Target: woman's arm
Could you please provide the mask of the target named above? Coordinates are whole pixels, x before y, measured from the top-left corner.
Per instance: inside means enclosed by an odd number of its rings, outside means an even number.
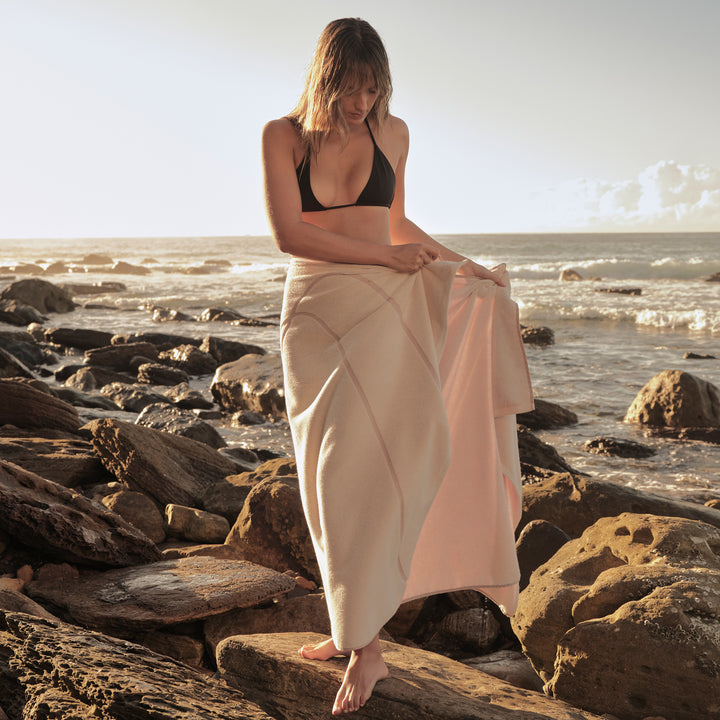
[[[505,285],[498,274],[473,261],[451,250],[435,240],[422,230],[405,215],[405,192],[404,188],[405,170],[409,147],[409,133],[406,124],[398,118],[392,118],[395,128],[396,137],[401,147],[401,151],[395,172],[396,180],[395,196],[390,211],[390,230],[392,243],[400,245],[407,243],[422,243],[434,249],[441,260],[458,261],[466,261],[461,272],[486,279],[490,279],[501,286]]]
[[[262,150],[266,209],[273,236],[280,250],[302,258],[340,263],[371,264],[383,265],[401,272],[413,272],[437,256],[432,249],[416,243],[403,247],[373,243],[331,232],[306,222],[302,218],[300,193],[295,169],[294,152],[297,141],[294,128],[289,120],[283,118],[266,123],[262,136]]]

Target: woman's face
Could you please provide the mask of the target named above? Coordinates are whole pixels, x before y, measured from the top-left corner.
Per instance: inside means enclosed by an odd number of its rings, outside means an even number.
[[[372,77],[363,80],[350,88],[347,94],[341,98],[341,105],[346,120],[349,125],[358,125],[363,123],[374,105],[378,95],[377,85]]]

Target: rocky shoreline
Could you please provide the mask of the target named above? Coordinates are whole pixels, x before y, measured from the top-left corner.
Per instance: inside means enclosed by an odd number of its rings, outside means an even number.
[[[202,339],[163,333],[112,334],[97,330],[50,327],[46,315],[73,312],[71,293],[41,279],[9,284],[0,300],[0,453],[0,720],[59,718],[272,718],[282,720],[327,717],[345,665],[341,660],[313,664],[294,652],[312,634],[327,634],[329,626],[317,565],[304,521],[294,458],[278,449],[287,441],[281,368],[278,357],[257,346],[207,335]],[[520,608],[511,622],[475,591],[448,593],[404,604],[382,632],[392,677],[378,685],[372,701],[355,716],[370,718],[594,718],[689,720],[720,717],[720,496],[693,503],[637,491],[579,473],[532,432],[578,422],[571,411],[539,399],[535,411],[518,417],[518,437],[524,477],[523,513],[517,543],[522,575]],[[649,381],[629,408],[625,421],[639,423],[661,436],[693,437],[717,444],[720,433],[720,394],[716,387],[688,373],[667,371]],[[608,437],[589,440],[587,451],[637,457],[652,450],[643,445]],[[553,344],[550,328],[524,328],[525,343]],[[248,432],[245,447],[227,445],[222,432],[228,425]]]

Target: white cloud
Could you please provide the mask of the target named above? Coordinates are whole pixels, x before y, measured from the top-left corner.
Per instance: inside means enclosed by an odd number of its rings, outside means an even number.
[[[591,178],[580,178],[534,193],[526,217],[543,228],[557,228],[597,230],[720,230],[720,171],[707,165],[681,165],[674,161],[661,161],[642,171],[635,180],[612,182]]]

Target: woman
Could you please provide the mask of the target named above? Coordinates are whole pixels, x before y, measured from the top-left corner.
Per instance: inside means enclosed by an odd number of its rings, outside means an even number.
[[[269,122],[262,133],[266,202],[271,229],[279,248],[293,256],[286,284],[281,332],[287,406],[295,446],[305,511],[321,570],[334,636],[325,642],[299,649],[303,657],[323,660],[343,653],[351,656],[332,714],[352,712],[366,703],[376,682],[387,675],[377,634],[404,599],[462,587],[483,587],[482,572],[467,572],[462,557],[450,577],[439,572],[437,536],[444,534],[447,517],[459,493],[444,481],[449,463],[450,433],[443,394],[455,371],[441,369],[451,288],[457,271],[465,275],[464,302],[482,285],[485,296],[504,296],[505,269],[488,270],[434,241],[404,215],[404,178],[409,142],[407,125],[388,111],[391,82],[386,52],[376,31],[362,19],[343,19],[330,22],[320,37],[301,100],[290,116]],[[517,588],[513,544],[509,574],[498,585]],[[502,522],[506,546],[512,543],[512,518]],[[444,494],[451,503],[436,510],[436,499]],[[506,477],[499,459],[493,478]],[[528,409],[526,397],[508,409]],[[510,515],[518,516],[516,500]]]

